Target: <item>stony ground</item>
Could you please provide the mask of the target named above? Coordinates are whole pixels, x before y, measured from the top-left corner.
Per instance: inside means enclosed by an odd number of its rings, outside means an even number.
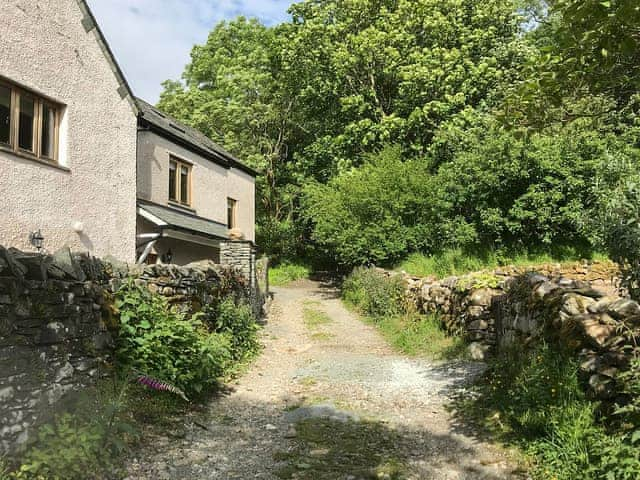
[[[150,439],[147,447],[130,466],[129,479],[301,479],[354,480],[375,478],[452,480],[524,478],[502,450],[476,437],[451,417],[446,408],[453,394],[465,394],[465,385],[482,370],[483,365],[465,362],[437,364],[425,360],[407,359],[393,352],[376,331],[345,309],[334,290],[312,282],[302,282],[293,286],[276,289],[273,306],[264,334],[265,350],[247,374],[230,387],[230,392],[211,402],[207,409],[186,419],[183,426]],[[304,321],[304,310],[316,312],[316,321]]]

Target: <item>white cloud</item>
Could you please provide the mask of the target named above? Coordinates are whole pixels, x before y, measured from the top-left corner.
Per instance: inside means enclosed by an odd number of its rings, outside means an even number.
[[[204,43],[209,32],[217,22],[241,15],[260,18],[264,23],[271,24],[286,20],[286,11],[292,0],[87,0],[135,94],[151,102],[156,102],[161,91],[161,82],[168,79],[179,79],[185,66],[189,61],[189,55],[193,45]]]

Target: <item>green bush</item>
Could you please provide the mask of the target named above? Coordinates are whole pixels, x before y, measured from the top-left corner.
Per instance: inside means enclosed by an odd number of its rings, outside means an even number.
[[[98,422],[87,423],[74,416],[67,414],[57,419],[55,423],[45,425],[39,429],[37,446],[28,451],[15,478],[20,479],[76,480],[87,479],[87,472],[92,472],[98,479],[98,472],[104,470],[110,461],[105,426]]]
[[[307,217],[313,225],[312,237],[329,255],[333,255],[337,263],[348,267],[372,263],[383,265],[403,259],[409,252],[421,250],[451,241],[457,235],[447,228],[452,224],[449,219],[438,214],[444,209],[437,204],[427,163],[423,161],[403,161],[401,149],[389,146],[378,154],[368,156],[365,165],[336,177],[328,185],[312,184],[306,188],[304,204]]]
[[[258,244],[265,248],[265,252],[273,263],[282,262],[303,256],[306,252],[301,241],[303,237],[303,231],[300,225],[289,219],[282,220],[278,220],[262,214],[258,220],[256,235]]]
[[[387,277],[376,269],[360,267],[355,269],[344,281],[342,287],[342,295],[344,300],[355,307],[363,314],[374,318],[395,316],[405,313],[404,286],[400,277]]]
[[[573,125],[563,130],[551,128],[523,135],[503,129],[488,117],[476,113],[464,129],[444,125],[439,135],[442,141],[426,156],[415,158],[397,148],[389,147],[367,157],[364,165],[341,173],[324,185],[315,184],[306,188],[303,204],[306,219],[310,222],[313,240],[340,264],[349,267],[370,264],[388,266],[402,261],[413,251],[441,258],[447,249],[458,249],[471,254],[465,263],[452,267],[477,269],[486,253],[497,263],[504,257],[541,253],[555,254],[553,245],[566,245],[575,251],[592,249],[592,229],[585,220],[592,216],[592,207],[604,208],[605,199],[616,184],[616,176],[598,174],[611,159],[631,162],[637,168],[636,155],[624,139],[605,131],[600,132]],[[631,219],[638,205],[637,198],[630,195],[627,203],[620,202],[619,212],[627,211],[625,218]],[[450,266],[432,265],[435,270],[442,271]]]
[[[6,477],[0,476],[3,480],[83,480],[87,478],[89,471],[92,479],[102,479],[113,478],[122,471],[120,460],[134,441],[139,440],[139,432],[130,413],[129,402],[139,403],[140,399],[133,399],[130,393],[132,385],[130,376],[122,379],[117,376],[106,381],[102,381],[94,388],[83,391],[80,395],[74,397],[65,412],[56,413],[50,423],[40,426],[35,442],[30,442],[27,452],[23,455],[21,465],[12,473],[5,472]],[[153,399],[145,404],[146,409],[153,404]]]
[[[597,190],[598,199],[597,207],[593,209],[588,225],[593,226],[598,235],[598,239],[613,261],[619,264],[624,285],[634,299],[640,300],[640,175],[636,174],[640,167],[640,161],[634,162],[614,162],[599,174],[601,178],[606,179],[614,177],[617,184],[616,188]]]
[[[131,369],[172,384],[189,395],[198,394],[215,385],[231,361],[232,339],[228,333],[210,333],[197,314],[190,318],[170,307],[164,297],[150,293],[146,288],[139,287],[129,282],[118,291],[115,305],[119,312],[120,325],[117,341],[117,362],[122,369]]]
[[[215,314],[215,331],[223,335],[229,339],[230,345],[230,354],[233,361],[241,361],[249,357],[259,350],[260,346],[258,339],[259,326],[256,322],[249,305],[245,304],[236,305],[232,299],[227,299],[218,305]]]

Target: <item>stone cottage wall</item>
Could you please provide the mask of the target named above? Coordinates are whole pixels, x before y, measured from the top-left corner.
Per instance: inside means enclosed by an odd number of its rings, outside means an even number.
[[[249,299],[248,281],[235,271],[207,262],[181,267],[169,265],[137,266],[130,267],[115,260],[100,260],[84,255],[73,255],[67,250],[62,250],[51,256],[28,254],[0,247],[0,456],[23,449],[37,427],[51,418],[52,413],[74,398],[74,394],[94,384],[101,375],[101,367],[110,357],[114,342],[108,328],[113,322],[110,304],[113,294],[127,278],[168,298],[170,303],[185,311],[194,312],[226,296]]]

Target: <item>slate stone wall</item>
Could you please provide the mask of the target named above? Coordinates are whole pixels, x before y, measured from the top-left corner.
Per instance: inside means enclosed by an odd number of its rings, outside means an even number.
[[[101,367],[110,357],[114,342],[109,330],[114,324],[111,305],[112,294],[129,278],[152,291],[167,297],[170,303],[187,312],[194,313],[226,296],[233,296],[238,300],[252,300],[252,290],[248,280],[235,269],[205,262],[180,267],[172,265],[130,266],[112,259],[101,260],[85,255],[73,255],[67,250],[62,250],[53,255],[34,255],[0,247],[0,456],[22,450],[37,427],[48,420],[56,409],[62,407],[79,392],[96,382],[101,375]]]
[[[406,286],[406,298],[420,313],[438,313],[448,330],[463,336],[470,342],[469,350],[473,358],[482,359],[493,350],[529,343],[538,338],[557,338],[575,350],[581,359],[581,369],[590,393],[594,398],[609,400],[616,394],[616,377],[628,367],[633,349],[640,337],[640,304],[625,297],[626,292],[619,288],[617,267],[610,262],[576,264],[568,266],[544,265],[537,267],[535,272],[513,267],[443,279],[413,277],[385,271],[386,275],[403,275]]]
[[[97,264],[88,258],[72,257],[68,251],[58,253],[55,258],[25,254],[0,247],[0,453],[9,453],[23,448],[35,426],[47,421],[56,406],[75,392],[95,383],[100,374],[100,364],[109,357],[113,342],[105,322],[108,317],[106,304],[109,280],[106,270],[97,275]]]

